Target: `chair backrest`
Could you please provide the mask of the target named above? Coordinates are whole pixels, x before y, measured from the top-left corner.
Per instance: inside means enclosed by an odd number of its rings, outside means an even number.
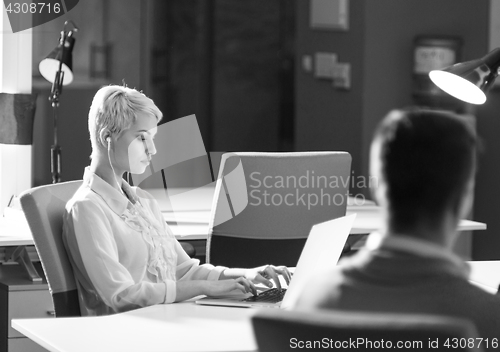
[[[63,213],[67,202],[81,185],[83,181],[70,181],[63,183],[41,186],[27,190],[20,195],[20,202],[33,236],[34,242],[46,276],[54,305],[56,317],[73,316],[81,316],[76,283],[72,269],[62,238]]]
[[[349,179],[351,163],[351,155],[346,152],[305,152],[283,153],[236,152],[223,154],[214,195],[207,245],[207,262],[217,265],[223,265],[233,267],[251,267],[271,263],[295,267],[312,225],[345,215],[349,189]]]
[[[417,314],[399,314],[327,311],[306,312],[281,310],[262,310],[252,317],[252,323],[259,352],[270,352],[291,351],[299,349],[316,350],[334,349],[338,350],[361,351],[388,350],[392,349],[408,351],[443,350],[449,349],[444,345],[448,340],[450,348],[456,351],[481,351],[477,343],[478,334],[475,326],[471,321],[454,317]],[[474,343],[470,344],[470,339],[474,339]]]

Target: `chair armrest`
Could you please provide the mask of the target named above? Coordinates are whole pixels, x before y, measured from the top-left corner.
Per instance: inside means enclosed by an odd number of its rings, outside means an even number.
[[[196,250],[194,246],[190,243],[185,241],[181,241],[179,242],[184,250],[188,255],[190,258],[194,258],[196,255]]]

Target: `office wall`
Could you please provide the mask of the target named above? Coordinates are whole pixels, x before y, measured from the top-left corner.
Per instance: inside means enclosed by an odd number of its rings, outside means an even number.
[[[61,177],[63,181],[82,179],[83,175],[83,168],[89,164],[91,149],[88,131],[88,112],[93,96],[99,86],[89,85],[84,86],[65,88],[60,100],[60,106],[58,110],[58,143],[61,147]],[[33,91],[38,94],[37,99],[37,109],[34,123],[33,150],[33,169],[35,186],[52,183],[50,164],[50,153],[53,142],[53,112],[48,97],[50,93],[50,84],[44,82],[37,85]]]
[[[316,79],[297,65],[296,70],[296,149],[340,149],[349,151],[352,155],[355,180],[368,175],[369,146],[374,129],[382,117],[391,109],[413,104],[411,93],[412,84],[413,44],[414,37],[418,35],[447,35],[458,36],[463,39],[462,58],[468,60],[484,55],[487,51],[489,11],[489,1],[483,0],[376,0],[356,0],[349,2],[350,26],[348,32],[316,30],[309,27],[309,1],[297,1],[297,39],[296,62],[300,64],[302,55],[325,51],[336,53],[341,62],[350,62],[352,73],[352,89],[346,92],[334,90],[329,82]],[[500,196],[500,187],[495,184],[500,175],[500,144],[493,133],[500,130],[499,122],[494,118],[499,107],[497,102],[490,102],[482,108],[470,111],[477,115],[478,131],[486,139],[488,151],[483,155],[476,188],[474,218],[488,223],[488,231],[475,232],[473,259],[500,258],[500,240],[496,234],[500,233],[500,222],[490,199]],[[369,195],[365,188],[354,191]]]
[[[488,101],[476,110],[478,134],[482,137],[483,147],[483,151],[479,158],[479,168],[477,172],[474,211],[474,216],[475,220],[487,223],[488,229],[483,232],[477,232],[473,239],[473,258],[480,260],[496,260],[500,259],[500,208],[497,204],[497,200],[500,199],[500,140],[499,136],[500,132],[500,93],[497,87],[488,93]]]
[[[489,1],[483,0],[478,1],[470,0],[412,0],[408,1],[387,0],[365,1],[366,34],[364,63],[365,67],[364,85],[365,89],[363,105],[363,138],[364,144],[363,165],[368,165],[368,156],[367,149],[374,129],[379,120],[391,109],[414,103],[411,98],[413,53],[413,40],[416,35],[445,35],[461,37],[463,41],[462,52],[462,59],[467,60],[481,56],[485,53],[488,39],[488,17]]]
[[[489,20],[489,1],[455,0],[421,0],[413,1],[382,0],[374,2],[366,1],[366,26],[365,87],[363,130],[364,134],[363,166],[368,165],[368,144],[377,122],[389,109],[406,105],[411,103],[412,38],[417,34],[430,35],[436,34],[457,36],[463,39],[462,56],[463,60],[470,60],[484,55],[488,50]],[[500,198],[500,188],[496,181],[499,177],[500,144],[495,132],[500,130],[497,111],[499,94],[496,92],[489,96],[488,103],[479,109],[469,105],[468,109],[475,115],[478,134],[482,137],[485,143],[485,150],[481,157],[476,186],[473,218],[478,221],[487,222],[488,231],[474,231],[472,239],[472,258],[477,260],[500,259],[500,225],[499,210],[492,206],[492,199]]]
[[[50,160],[50,148],[53,143],[53,126],[52,109],[48,100],[52,86],[39,74],[38,64],[56,45],[65,21],[73,20],[79,29],[75,34],[76,39],[73,54],[73,70],[75,78],[71,84],[64,87],[60,99],[60,106],[58,110],[58,144],[62,147],[61,177],[62,181],[81,179],[83,175],[83,168],[89,164],[90,144],[87,125],[88,111],[94,94],[101,86],[109,84],[122,84],[123,79],[130,87],[139,87],[147,93],[147,87],[141,83],[149,66],[140,64],[149,60],[141,50],[144,45],[150,44],[140,40],[147,29],[143,18],[147,12],[146,1],[128,0],[111,1],[87,0],[78,4],[73,10],[55,20],[33,28],[33,92],[38,94],[34,124],[33,159],[33,174],[35,186],[51,183]],[[111,63],[107,78],[91,76],[91,46],[107,44],[111,45],[110,56]],[[151,5],[152,1],[148,0],[147,4]]]
[[[120,84],[123,78],[132,87],[136,87],[154,99],[168,121],[195,113],[207,148],[213,150],[249,150],[272,151],[293,149],[281,130],[291,131],[293,118],[287,114],[293,104],[292,88],[284,87],[289,80],[293,87],[293,72],[284,67],[287,59],[293,57],[293,46],[288,44],[293,38],[293,3],[286,0],[233,1],[215,0],[212,18],[214,30],[210,51],[203,41],[209,39],[204,31],[205,0],[177,1],[151,0],[110,0],[106,1],[90,0],[80,4],[58,22],[36,28],[34,61],[38,63],[54,45],[64,21],[72,17],[79,27],[74,54],[75,82],[64,89],[61,99],[59,134],[65,136],[78,134],[76,141],[85,141],[85,147],[89,147],[87,128],[76,129],[86,118],[92,95],[102,84]],[[52,113],[47,102],[50,86],[40,77],[36,87],[40,94],[35,130],[35,185],[50,183],[50,146],[52,142]],[[88,148],[74,148],[61,138],[60,143],[63,149],[62,181],[81,177],[81,168],[88,164]],[[90,78],[90,49],[92,43],[111,45],[111,65],[108,79],[97,80]],[[196,172],[182,179],[189,185]],[[64,126],[65,121],[79,119],[75,123]],[[207,109],[211,108],[213,117],[209,119]],[[209,98],[213,104],[205,104]],[[34,67],[35,75],[39,68]],[[211,55],[210,60],[204,55]]]
[[[309,1],[297,1],[295,79],[296,88],[295,93],[296,99],[295,122],[295,149],[300,151],[309,150],[334,150],[350,152],[353,158],[352,169],[355,175],[360,175],[362,163],[362,130],[364,83],[364,74],[363,59],[365,55],[365,1],[350,1],[350,28],[348,32],[336,31],[312,30],[309,25]],[[337,53],[339,61],[351,63],[352,78],[352,88],[348,91],[337,90],[333,89],[331,80],[319,80],[313,77],[313,73],[305,71],[302,67],[302,60],[304,55],[310,55],[314,57],[315,52],[326,52]]]
[[[347,32],[318,30],[312,30],[309,25],[309,0],[296,0],[295,106],[295,150],[346,150],[352,154],[354,176],[366,176],[368,165],[368,149],[372,133],[377,123],[389,109],[411,104],[412,43],[414,36],[422,34],[459,35],[464,41],[462,57],[466,60],[480,56],[487,52],[489,0],[350,0],[350,27]],[[497,136],[500,131],[500,91],[492,91],[486,105],[474,110],[477,120],[477,128],[485,143],[485,150],[481,158],[476,185],[474,219],[488,223],[488,231],[475,232],[473,254],[475,259],[500,259],[500,217],[493,201],[500,198],[500,140]],[[61,135],[70,136],[79,131],[78,138],[60,142],[63,148],[63,181],[81,177],[81,166],[87,164],[90,151],[87,132],[80,123],[85,123],[93,88],[82,87],[82,93],[74,92],[76,87],[65,90],[61,98]],[[113,71],[119,76],[109,82],[119,83],[123,71],[127,72],[129,84],[142,86],[137,81],[145,81],[139,63],[139,50],[136,23],[138,13],[135,0],[128,0],[125,6],[108,8],[110,16],[119,16],[119,21],[109,21],[108,35],[123,38],[119,45],[128,47],[127,61],[116,58],[122,63],[129,62],[132,68],[114,66]],[[352,63],[352,88],[348,91],[334,90],[329,81],[318,80],[301,68],[302,56],[324,51],[336,53],[340,61]],[[50,183],[49,154],[52,137],[51,111],[46,100],[50,88],[47,84],[41,91],[35,122],[34,169],[36,185]],[[95,24],[77,20],[75,8],[71,13],[81,30],[77,36],[75,65],[81,70],[88,71],[88,48]],[[36,41],[37,53],[42,57],[55,44],[63,22],[48,29],[43,29],[43,35],[50,43]],[[70,112],[78,112],[78,126],[70,122],[77,116]],[[99,4],[95,1],[88,3],[88,9]],[[41,57],[34,57],[34,61],[39,61]],[[366,195],[366,189],[358,189]]]

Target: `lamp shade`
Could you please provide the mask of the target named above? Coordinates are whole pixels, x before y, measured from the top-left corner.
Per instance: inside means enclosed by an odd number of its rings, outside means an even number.
[[[75,38],[71,35],[65,36],[63,32],[61,35],[61,39],[57,47],[44,59],[39,63],[39,71],[46,80],[53,84],[61,62],[61,69],[64,73],[64,79],[62,83],[64,85],[68,85],[73,81],[72,64],[72,52],[75,42]]]
[[[434,70],[429,73],[430,79],[442,90],[460,100],[473,104],[483,104],[486,100],[485,92],[490,88],[498,75],[498,69],[500,65],[500,47],[485,55],[483,58],[453,65],[440,70]]]

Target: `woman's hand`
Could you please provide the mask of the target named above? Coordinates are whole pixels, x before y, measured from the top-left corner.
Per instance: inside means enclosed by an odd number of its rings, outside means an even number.
[[[282,275],[284,278],[287,284],[289,284],[292,276],[290,272],[286,266],[281,266],[266,265],[255,268],[246,270],[245,277],[254,283],[261,283],[269,287],[273,287],[272,279],[278,289],[282,289],[278,275]]]
[[[252,293],[253,295],[257,295],[257,291],[254,283],[247,278],[239,277],[235,279],[220,280],[218,281],[205,281],[205,285],[203,294],[214,297],[218,296],[227,295],[233,291],[238,290],[244,293]]]

